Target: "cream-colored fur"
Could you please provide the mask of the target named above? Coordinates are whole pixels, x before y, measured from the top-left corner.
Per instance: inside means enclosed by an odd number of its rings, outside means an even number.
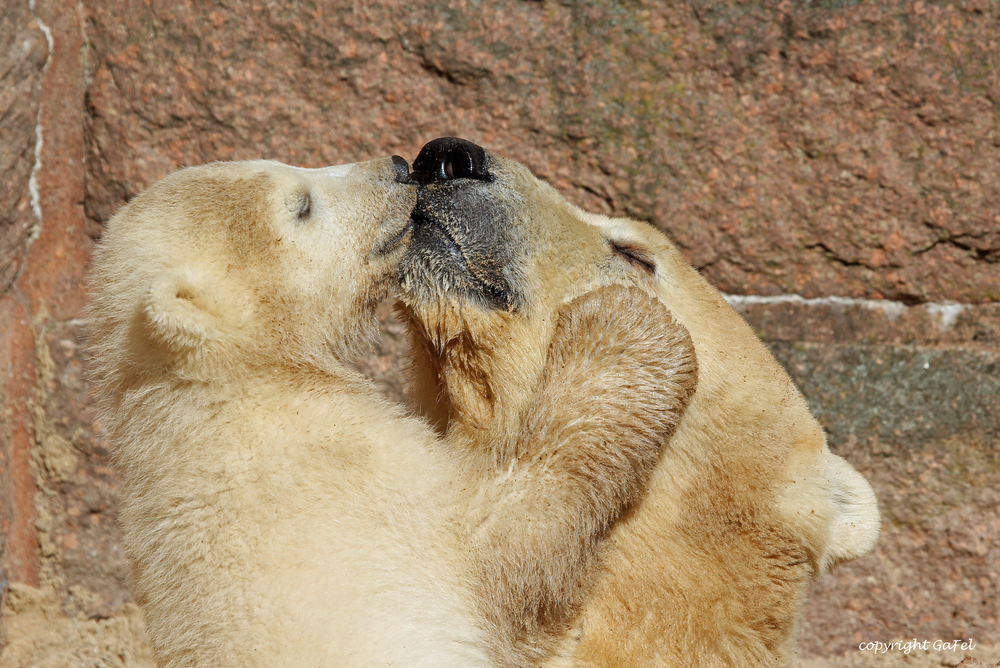
[[[475,456],[492,432],[440,440],[427,424],[388,402],[346,365],[374,331],[374,307],[389,289],[409,235],[416,188],[402,181],[399,161],[386,160],[308,171],[270,162],[224,163],[183,170],[148,189],[111,220],[94,258],[92,347],[104,425],[122,478],[120,525],[136,594],[159,665],[165,667],[502,666],[532,655],[547,629],[569,617],[599,539],[628,502],[638,498],[695,384],[691,339],[658,302],[620,288],[594,292],[559,310],[545,369],[521,420],[504,423],[512,430],[497,445],[516,454],[503,471],[482,471]],[[575,397],[600,395],[609,399],[577,420]],[[609,304],[632,299],[632,316],[615,317]],[[513,603],[530,612],[530,619],[510,619],[501,610]],[[589,343],[608,337],[620,347],[607,356]],[[592,527],[579,537],[574,527]]]
[[[786,666],[791,661],[802,602],[809,581],[839,563],[870,552],[879,532],[879,512],[869,484],[845,461],[828,450],[822,429],[793,383],[737,313],[682,257],[664,235],[645,223],[589,214],[572,206],[518,163],[488,153],[475,178],[432,181],[423,187],[417,205],[429,225],[449,229],[473,276],[489,270],[513,307],[502,311],[459,292],[434,277],[441,267],[415,261],[403,277],[403,309],[414,331],[417,408],[447,434],[496,429],[492,442],[500,442],[507,423],[521,418],[542,368],[557,309],[577,295],[610,284],[630,285],[658,298],[691,334],[700,371],[697,389],[650,480],[649,490],[613,528],[601,554],[602,564],[575,622],[545,665],[585,667],[698,666]],[[473,367],[456,350],[465,341],[480,355]],[[489,264],[481,269],[467,249],[474,247]],[[479,247],[494,239],[504,240],[492,252]]]

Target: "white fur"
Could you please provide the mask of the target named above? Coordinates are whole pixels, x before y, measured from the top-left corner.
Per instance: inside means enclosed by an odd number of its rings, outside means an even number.
[[[372,256],[370,250],[405,227],[414,199],[413,187],[395,183],[388,159],[352,166],[303,171],[267,161],[213,165],[179,172],[132,202],[110,222],[93,264],[93,349],[104,420],[122,479],[120,523],[135,593],[144,610],[149,638],[161,667],[249,667],[488,666],[488,646],[468,583],[462,542],[457,532],[461,477],[427,425],[390,404],[341,360],[370,334],[372,304],[383,296],[398,255]],[[296,218],[302,207],[286,204],[311,197],[309,220]]]

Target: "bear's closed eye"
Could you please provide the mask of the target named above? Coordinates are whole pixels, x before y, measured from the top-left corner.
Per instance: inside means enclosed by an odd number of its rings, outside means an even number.
[[[610,245],[613,252],[619,255],[630,264],[652,276],[656,275],[656,261],[652,254],[644,248],[633,243],[623,241],[609,240]]]
[[[304,220],[310,216],[312,204],[310,195],[307,192],[301,200],[297,211],[297,215],[300,220]]]

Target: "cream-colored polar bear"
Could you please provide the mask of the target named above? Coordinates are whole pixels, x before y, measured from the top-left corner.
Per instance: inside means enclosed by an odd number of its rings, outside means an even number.
[[[691,333],[699,366],[698,388],[651,479],[649,492],[613,528],[584,607],[551,659],[551,666],[601,667],[608,666],[782,666],[791,660],[797,623],[808,581],[839,563],[871,551],[879,532],[879,512],[870,485],[845,461],[828,450],[822,430],[792,382],[738,314],[685,261],[665,236],[647,224],[585,213],[571,205],[522,166],[461,140],[447,138],[428,143],[415,162],[413,178],[423,185],[414,214],[414,239],[402,264],[403,314],[413,329],[417,395],[421,411],[448,435],[491,433],[483,442],[502,445],[510,423],[520,419],[538,382],[558,309],[581,293],[614,284],[632,286],[658,298]],[[508,467],[510,455],[502,448],[482,450],[483,467]]]
[[[158,663],[164,667],[237,667],[504,666],[538,655],[548,629],[571,614],[601,531],[643,492],[665,437],[673,430],[696,380],[691,340],[656,300],[618,287],[585,295],[560,312],[543,379],[504,443],[518,460],[501,471],[479,472],[470,453],[485,448],[478,435],[441,441],[425,422],[392,405],[346,364],[374,331],[374,306],[386,295],[411,235],[417,186],[409,182],[405,160],[389,159],[308,171],[271,162],[223,163],[182,170],[150,188],[111,219],[94,259],[92,345],[104,425],[122,478],[120,524],[137,597]],[[596,394],[608,398],[581,418],[573,409]],[[636,308],[626,317],[615,315],[609,304],[628,298]],[[511,600],[533,614],[514,618],[503,613]]]

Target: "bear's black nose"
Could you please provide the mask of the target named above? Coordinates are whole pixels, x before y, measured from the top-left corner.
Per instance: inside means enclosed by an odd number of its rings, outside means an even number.
[[[487,169],[486,150],[470,141],[452,137],[445,137],[431,141],[423,147],[413,164],[412,180],[422,185],[434,182],[465,178],[488,181],[493,180]]]

